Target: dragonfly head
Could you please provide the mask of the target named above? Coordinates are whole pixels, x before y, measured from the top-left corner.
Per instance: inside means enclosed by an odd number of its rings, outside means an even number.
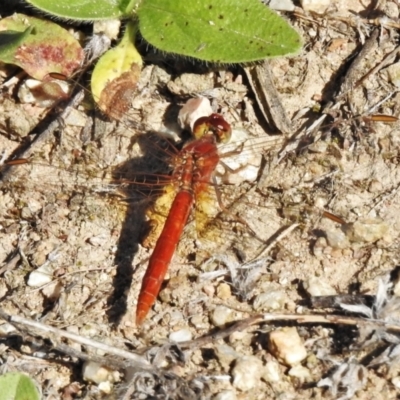
[[[231,134],[231,127],[229,123],[225,121],[223,117],[219,114],[214,113],[209,116],[200,118],[194,123],[193,130],[193,134],[196,139],[198,139],[208,134],[213,134],[216,138],[218,142],[226,143],[230,140]]]

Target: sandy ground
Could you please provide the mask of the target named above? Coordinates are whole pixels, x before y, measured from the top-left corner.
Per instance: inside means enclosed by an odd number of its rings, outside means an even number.
[[[384,1],[380,12],[373,12],[358,1],[333,1],[324,16],[301,13],[287,15],[304,37],[304,49],[298,56],[269,61],[274,84],[293,127],[285,134],[277,132],[265,121],[242,68],[194,74],[148,63],[141,77],[140,91],[126,120],[117,124],[105,124],[98,119],[87,138],[82,131],[93,115],[81,105],[73,109],[53,136],[30,149],[30,163],[11,169],[0,191],[1,310],[143,356],[149,364],[144,370],[131,360],[128,368],[119,357],[105,362],[106,352],[51,333],[52,345],[35,341],[31,336],[49,338],[41,329],[8,333],[9,325],[3,324],[1,345],[2,371],[25,371],[39,383],[46,399],[105,398],[160,399],[305,399],[314,398],[397,399],[400,382],[395,356],[379,356],[397,344],[396,296],[376,305],[369,319],[392,324],[393,329],[331,320],[329,324],[313,321],[312,316],[331,314],[359,318],[360,313],[342,311],[331,297],[328,309],[315,309],[309,305],[314,296],[354,295],[343,303],[374,300],[380,281],[390,280],[389,296],[400,294],[398,283],[400,208],[398,192],[400,182],[398,121],[386,118],[399,115],[399,91],[387,68],[397,62],[398,23],[381,25],[376,18],[386,16],[397,22],[400,14],[395,1]],[[252,159],[262,154],[256,181],[218,185],[222,204],[231,212],[221,211],[201,235],[197,234],[193,216],[187,226],[156,303],[141,329],[134,324],[137,298],[151,249],[141,246],[147,218],[145,212],[154,197],[136,183],[138,171],[167,173],[159,159],[161,142],[148,138],[152,131],[177,132],[176,115],[183,102],[197,94],[206,95],[235,129],[245,130],[249,137],[241,152]],[[45,113],[39,106],[19,104],[14,94],[3,93],[0,125],[2,150],[10,154]],[[84,357],[104,362],[111,368],[103,384],[83,380],[82,365]],[[285,320],[269,323],[258,317],[262,312],[312,317],[307,324]],[[47,276],[42,285],[34,286],[29,281],[40,266]],[[290,333],[283,343],[274,346],[273,331]],[[284,355],[286,345],[294,361]]]

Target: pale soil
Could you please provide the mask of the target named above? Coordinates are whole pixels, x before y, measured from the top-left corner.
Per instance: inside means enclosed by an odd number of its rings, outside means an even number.
[[[307,309],[304,301],[310,297],[304,288],[311,277],[317,278],[317,286],[328,285],[338,294],[375,295],[379,280],[390,274],[395,284],[399,253],[400,205],[398,190],[400,182],[399,153],[399,123],[374,122],[361,118],[379,114],[399,116],[399,97],[384,68],[365,76],[395,48],[398,40],[397,28],[376,27],[362,18],[369,17],[364,4],[357,1],[334,1],[325,16],[292,16],[291,20],[302,33],[305,43],[303,52],[296,57],[271,61],[271,70],[284,107],[294,126],[291,141],[279,134],[270,135],[252,94],[240,69],[231,74],[219,72],[191,76],[193,88],[188,91],[176,75],[169,75],[164,69],[149,65],[142,77],[142,92],[134,101],[134,117],[149,130],[165,130],[164,116],[170,128],[175,126],[178,107],[201,87],[213,95],[213,102],[235,128],[243,128],[258,138],[264,159],[256,182],[221,186],[222,202],[233,214],[222,213],[211,226],[204,239],[197,241],[193,221],[188,224],[169,271],[166,284],[142,329],[134,326],[137,296],[151,250],[141,246],[145,204],[125,188],[119,191],[127,200],[115,196],[109,171],[128,179],[135,177],[135,171],[125,175],[126,168],[150,168],[134,139],[139,132],[123,123],[109,127],[99,138],[81,142],[81,130],[88,117],[81,106],[62,124],[61,145],[49,140],[33,149],[34,163],[15,169],[0,193],[0,245],[3,269],[0,282],[1,308],[9,314],[18,315],[134,352],[166,345],[171,333],[183,329],[190,332],[193,339],[223,330],[215,320],[217,306],[225,305],[223,322],[238,321],[261,312],[310,314],[317,311]],[[358,329],[339,325],[299,324],[291,322],[278,324],[296,326],[309,356],[301,363],[308,372],[305,377],[291,376],[289,367],[279,362],[279,379],[273,382],[264,377],[249,391],[241,391],[233,381],[235,358],[254,354],[264,365],[275,361],[268,349],[268,333],[275,325],[260,323],[184,351],[184,360],[174,360],[170,354],[155,361],[154,376],[164,377],[157,367],[174,374],[157,385],[138,375],[136,391],[132,398],[168,398],[161,390],[172,393],[171,386],[202,385],[198,390],[177,398],[212,398],[224,390],[235,394],[237,399],[280,399],[339,398],[316,384],[334,371],[335,364],[355,360],[366,366],[366,376],[357,394],[347,398],[368,399],[395,399],[398,371],[394,364],[369,367],[371,348],[357,348]],[[35,358],[36,348],[27,336],[22,346],[7,338],[2,340],[1,358],[6,370],[24,370],[37,381],[48,399],[69,398],[101,398],[105,396],[96,385],[82,380],[81,361],[41,348],[44,359]],[[15,97],[4,94],[1,147],[8,154],[17,147],[17,134],[30,129],[30,121],[39,119],[41,108],[15,103]],[[348,223],[375,219],[382,230],[372,242],[344,239],[335,247],[329,238],[342,232],[340,224],[321,216],[322,209],[341,217]],[[259,275],[253,284],[246,286],[243,277],[238,283],[229,274],[207,279],[202,274],[225,266],[223,256],[236,263],[252,260],[271,242],[271,248],[260,264]],[[352,77],[349,92],[337,99],[349,67],[374,29],[379,29],[378,45],[366,52]],[[54,279],[44,287],[34,288],[27,285],[30,272],[47,262]],[[330,109],[340,102],[318,128],[305,132],[320,116],[318,108],[332,101]],[[217,352],[223,342],[239,353],[229,362]],[[382,14],[398,20],[399,12],[395,1],[387,1]],[[81,391],[73,397],[67,397],[65,388],[73,382],[78,382]],[[154,389],[154,397],[138,397],[143,382]],[[276,300],[259,304],[260,294],[275,292]],[[276,235],[295,222],[299,225],[275,242]],[[239,216],[257,233],[258,239],[233,215]],[[94,350],[66,341],[75,348],[93,354]],[[201,263],[211,256],[219,260],[207,264]],[[343,383],[342,396],[349,385]]]

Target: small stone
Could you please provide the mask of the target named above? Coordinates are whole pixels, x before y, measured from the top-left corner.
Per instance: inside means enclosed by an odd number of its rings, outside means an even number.
[[[393,292],[394,296],[400,297],[400,279],[397,279],[394,283],[393,288]]]
[[[324,257],[323,250],[328,246],[327,241],[325,237],[319,237],[316,241],[313,248],[313,252],[316,257],[320,259],[323,259]]]
[[[398,376],[395,377],[391,379],[391,383],[395,386],[396,389],[400,389],[400,377]]]
[[[181,324],[185,319],[181,311],[177,310],[174,310],[169,313],[170,320],[169,318],[169,324],[172,326],[174,326],[178,324]]]
[[[99,333],[99,328],[96,324],[92,323],[87,323],[81,328],[80,333],[82,335],[86,337],[93,337]]]
[[[281,362],[290,367],[294,366],[298,364],[307,357],[307,352],[303,343],[295,327],[286,327],[271,332],[269,336],[268,348],[272,355],[273,355]]]
[[[220,344],[222,345],[217,345],[215,348],[216,355],[221,366],[226,370],[228,370],[234,360],[240,357],[239,353],[236,352],[232,347],[225,344]]]
[[[217,306],[212,312],[211,317],[211,321],[214,326],[223,326],[229,322],[233,321],[233,310],[224,306]]]
[[[87,123],[87,115],[80,111],[75,109],[71,109],[71,111],[65,119],[64,122],[66,126],[72,126],[85,127]]]
[[[82,369],[83,371],[83,378],[84,380],[93,382],[100,385],[101,382],[114,381],[113,375],[113,371],[97,363],[90,361],[86,361],[83,365]]]
[[[244,331],[240,332],[236,331],[238,332],[233,332],[229,337],[229,343],[233,344],[237,346],[239,342],[241,346],[250,346],[253,341],[254,341],[254,337],[252,333],[246,332]]]
[[[301,365],[297,365],[293,367],[288,371],[288,375],[297,378],[301,382],[310,382],[312,381],[312,377],[309,370]]]
[[[281,381],[281,377],[280,364],[275,361],[271,360],[266,363],[264,369],[263,376],[262,376],[265,381],[269,383],[275,383]]]
[[[47,264],[45,264],[30,273],[28,278],[27,285],[31,287],[39,287],[44,285],[52,281],[53,277],[53,271],[51,267]]]
[[[285,303],[287,299],[286,295],[283,291],[277,290],[271,290],[257,295],[254,300],[253,305],[254,310],[258,311],[267,310],[276,310],[283,309]]]
[[[291,12],[295,10],[295,7],[292,0],[271,0],[268,2],[268,6],[272,9],[276,10],[277,11],[286,11]]]
[[[175,342],[182,342],[192,340],[192,336],[193,338],[191,331],[188,329],[182,329],[171,333],[169,336],[170,341]]]
[[[328,229],[326,232],[326,237],[328,245],[335,249],[345,249],[349,247],[350,245],[348,238],[344,232],[342,230],[338,229]]]
[[[387,72],[389,80],[395,85],[395,86],[400,87],[400,61],[389,66],[385,71]]]
[[[368,191],[371,193],[380,193],[383,189],[382,184],[379,180],[375,179],[372,179],[368,188]]]
[[[106,381],[107,382],[100,382],[98,385],[99,390],[106,394],[110,394],[112,390],[113,386],[110,382]]]
[[[190,323],[197,329],[204,329],[208,326],[207,325],[202,315],[200,314],[196,314],[198,315],[194,315],[190,320]]]
[[[223,300],[229,299],[231,296],[231,286],[226,283],[221,283],[217,288],[217,297],[218,297]]]
[[[372,243],[377,241],[383,238],[387,234],[389,227],[387,223],[379,218],[364,218],[366,219],[361,219],[351,224],[347,224],[345,227],[345,231],[347,236],[351,242],[360,243]]]
[[[242,391],[248,391],[257,387],[260,383],[261,377],[263,370],[263,365],[261,361],[257,357],[253,356],[243,356],[237,360],[234,367],[232,371],[233,381],[233,386],[238,389]]]
[[[304,288],[310,296],[325,296],[336,295],[337,293],[335,289],[322,279],[317,277],[312,277],[302,283]]]
[[[28,208],[30,207],[23,207],[21,211],[21,218],[26,219],[32,218],[32,213],[30,209]]]
[[[301,0],[301,4],[302,8],[306,11],[310,11],[319,14],[324,14],[328,8],[331,3],[331,0]]]
[[[0,324],[0,337],[9,335],[11,332],[15,332],[16,330],[16,328],[12,325],[8,323],[4,323]]]
[[[213,400],[236,400],[237,398],[235,391],[231,390],[224,390],[217,394],[213,397]]]
[[[5,280],[6,279],[0,279],[0,298],[2,298],[8,293],[9,289],[7,284]]]

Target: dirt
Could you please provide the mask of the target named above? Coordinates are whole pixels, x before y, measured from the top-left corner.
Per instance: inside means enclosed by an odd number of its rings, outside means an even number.
[[[30,336],[47,337],[40,329],[11,335],[2,326],[2,371],[25,371],[40,385],[45,399],[94,398],[302,399],[317,398],[397,399],[400,386],[395,358],[388,357],[375,366],[370,363],[400,338],[388,329],[374,336],[375,329],[366,330],[372,340],[366,345],[356,324],[280,321],[246,320],[262,313],[297,315],[346,314],[341,308],[311,309],[309,301],[318,288],[321,295],[351,294],[359,302],[377,294],[379,283],[390,277],[391,293],[398,294],[400,206],[398,191],[400,182],[398,122],[385,117],[399,115],[399,95],[384,66],[375,69],[397,46],[399,25],[379,24],[378,17],[383,16],[399,21],[398,4],[394,1],[384,1],[379,13],[357,1],[333,1],[324,16],[301,12],[286,15],[304,38],[304,48],[298,56],[270,60],[269,66],[284,109],[293,125],[290,135],[275,132],[264,119],[242,68],[210,69],[205,73],[193,73],[187,65],[177,73],[165,63],[157,66],[149,63],[142,74],[139,95],[134,99],[131,113],[120,123],[105,123],[98,119],[87,137],[82,132],[94,114],[82,105],[77,106],[48,139],[32,147],[29,163],[12,168],[0,191],[0,242],[2,258],[0,288],[2,311],[145,356],[151,363],[148,370],[104,362],[114,373],[108,388],[83,379],[82,368],[83,358],[106,357],[105,351],[51,334],[52,346],[37,342]],[[256,181],[219,186],[224,207],[202,236],[197,236],[193,217],[185,230],[159,296],[142,328],[135,325],[136,302],[151,250],[141,245],[147,222],[148,192],[141,197],[119,182],[136,179],[137,171],[159,170],[158,157],[150,158],[146,137],[151,131],[177,132],[177,112],[186,100],[198,94],[210,96],[214,107],[236,128],[246,130],[263,156]],[[36,105],[19,103],[15,86],[1,95],[1,148],[8,157],[39,121],[57,120],[58,106],[46,116],[46,110]],[[268,345],[269,332],[284,326],[295,326],[308,355],[296,365],[286,365]],[[238,383],[236,366],[244,356],[264,371],[248,390]],[[38,288],[28,285],[31,273],[44,264],[52,279]],[[374,319],[383,319],[398,328],[396,315],[375,305]],[[170,347],[166,344],[177,337],[181,340],[205,339]],[[78,355],[56,347],[61,343],[84,353]],[[325,378],[331,379],[331,388],[317,384]],[[240,269],[255,259],[258,263],[247,269]],[[326,115],[321,124],[312,129],[313,123]],[[354,222],[359,224],[357,234],[352,231]],[[4,68],[4,78],[10,78],[9,70]],[[367,41],[377,31],[376,41]],[[274,377],[266,372],[275,367]]]

